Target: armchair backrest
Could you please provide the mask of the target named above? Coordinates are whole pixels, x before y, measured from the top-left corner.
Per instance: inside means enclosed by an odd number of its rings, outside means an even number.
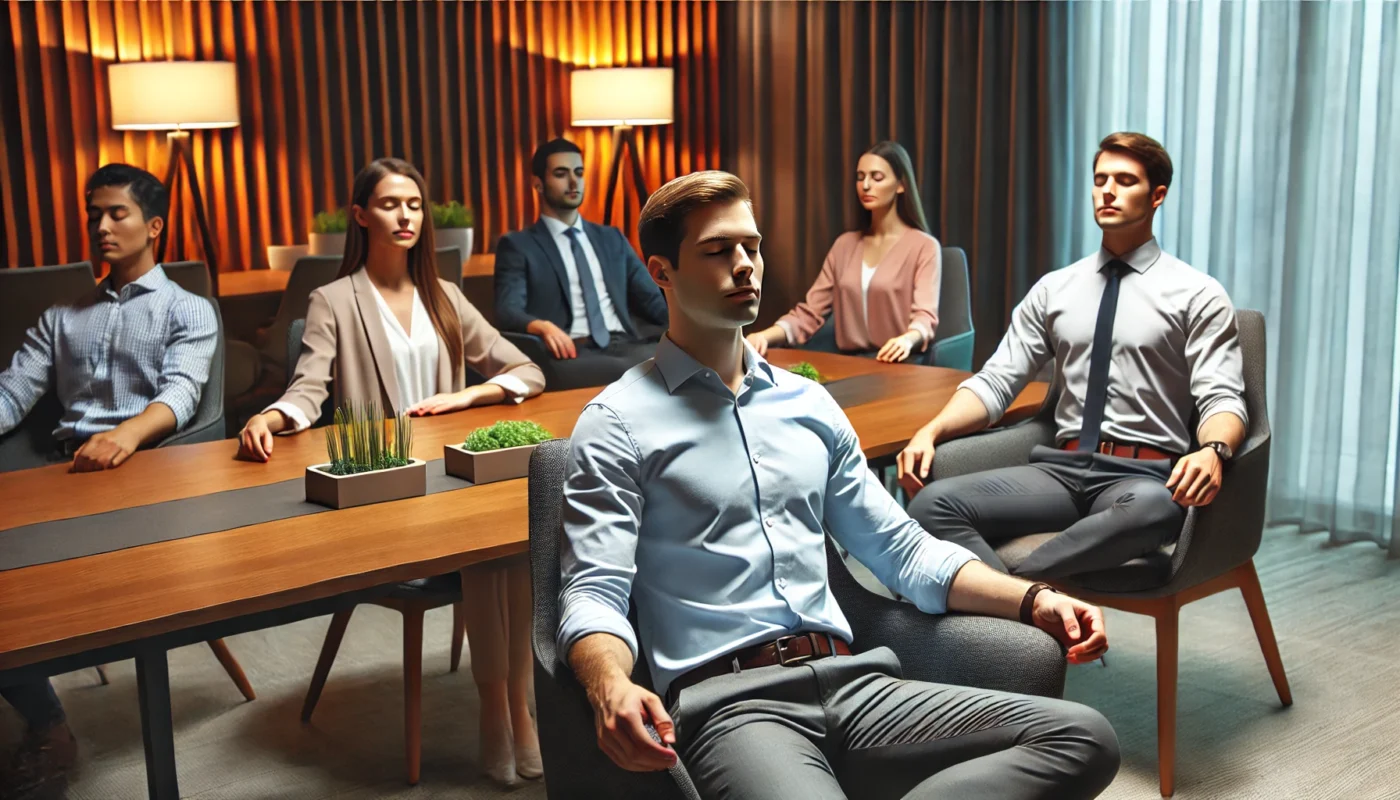
[[[268,330],[266,343],[261,352],[272,363],[284,367],[289,375],[295,368],[294,363],[280,363],[286,356],[284,345],[289,327],[294,320],[305,318],[309,308],[309,299],[312,292],[336,279],[343,258],[338,255],[328,256],[306,256],[298,259],[294,264],[274,319]]]
[[[539,732],[548,795],[552,798],[592,797],[683,800],[697,796],[682,765],[667,773],[632,773],[615,766],[597,746],[592,709],[582,688],[568,668],[560,662],[556,647],[556,632],[559,624],[560,558],[564,480],[570,440],[558,439],[540,444],[532,455],[529,473],[529,532],[533,603],[532,648],[534,654]],[[631,679],[643,686],[652,686],[644,658],[639,658]],[[689,795],[680,786],[690,787]]]
[[[161,265],[168,278],[187,291],[200,296],[213,299],[212,284],[205,262],[201,261],[179,261],[175,262],[166,262]]]

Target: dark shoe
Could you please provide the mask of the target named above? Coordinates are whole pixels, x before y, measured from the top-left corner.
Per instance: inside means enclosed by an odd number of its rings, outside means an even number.
[[[0,800],[53,800],[66,794],[69,770],[75,762],[77,754],[76,740],[66,724],[60,724],[42,731],[28,734],[10,762],[0,774]]]

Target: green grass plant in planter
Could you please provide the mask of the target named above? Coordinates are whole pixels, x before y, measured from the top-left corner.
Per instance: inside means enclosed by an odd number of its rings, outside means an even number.
[[[447,445],[443,451],[447,473],[479,484],[501,480],[525,477],[528,473],[530,458],[536,445],[554,438],[550,432],[532,421],[498,421],[493,425],[472,430],[461,445]]]
[[[793,373],[809,379],[815,382],[824,383],[824,378],[810,362],[802,361],[792,365],[787,369]]]
[[[348,209],[342,208],[334,210],[317,212],[313,219],[311,233],[320,234],[343,234],[347,232],[349,223]]]
[[[412,457],[412,420],[406,415],[385,419],[377,405],[367,404],[346,404],[335,411],[332,423],[324,429],[328,461],[324,464],[307,467],[305,483],[307,500],[334,508],[342,508],[424,495],[426,491],[426,463]]]
[[[474,218],[472,209],[457,201],[452,201],[448,203],[431,203],[430,208],[435,229],[447,229],[468,228],[472,227]]]

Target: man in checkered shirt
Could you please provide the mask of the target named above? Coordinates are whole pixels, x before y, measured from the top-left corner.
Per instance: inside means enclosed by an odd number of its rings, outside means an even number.
[[[219,327],[211,302],[178,287],[155,262],[154,247],[164,227],[169,201],[165,187],[150,173],[128,165],[114,164],[101,167],[86,183],[87,226],[92,248],[110,267],[110,274],[90,294],[73,304],[48,308],[0,377],[0,436],[16,427],[48,391],[54,390],[65,411],[54,434],[56,457],[72,456],[72,471],[85,472],[118,467],[139,448],[159,441],[192,421],[210,372]],[[64,791],[67,771],[76,756],[76,744],[51,684],[44,679],[33,684],[0,687],[0,693],[28,722],[28,736],[8,764],[0,760],[0,798],[45,798]]]

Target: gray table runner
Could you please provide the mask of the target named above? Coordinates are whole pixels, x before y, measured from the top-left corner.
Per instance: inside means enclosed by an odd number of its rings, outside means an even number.
[[[0,531],[0,571],[65,560],[333,510],[305,500],[304,477],[291,480],[54,521],[42,522]],[[470,487],[473,483],[446,474],[442,458],[427,462],[427,495]]]
[[[304,477],[287,481],[53,521],[42,522],[0,531],[0,571],[87,556],[222,531],[333,510],[305,500]],[[824,386],[843,409],[881,398],[885,393],[885,377],[877,373],[832,381]],[[427,495],[473,486],[469,481],[446,475],[442,458],[427,462]]]

